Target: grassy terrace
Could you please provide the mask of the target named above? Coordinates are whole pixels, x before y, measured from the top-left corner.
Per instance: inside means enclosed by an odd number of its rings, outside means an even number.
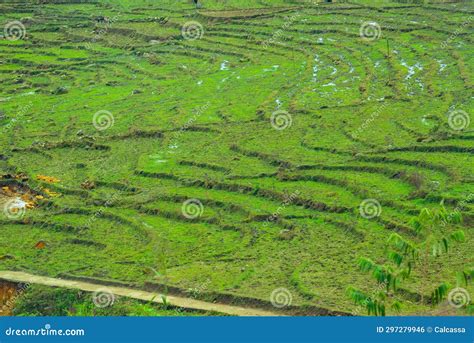
[[[376,283],[358,269],[357,259],[365,255],[382,264],[386,259],[385,241],[393,231],[411,235],[410,221],[422,208],[437,209],[442,199],[449,210],[461,210],[466,239],[426,272],[402,284],[412,295],[437,286],[441,278],[454,285],[457,271],[473,266],[474,181],[473,124],[465,121],[473,114],[473,4],[468,2],[445,4],[440,2],[423,5],[365,1],[346,3],[318,4],[307,1],[206,0],[198,11],[190,1],[62,1],[0,3],[1,26],[16,20],[25,27],[21,39],[0,39],[0,184],[10,192],[35,194],[34,205],[19,216],[0,216],[0,269],[25,271],[48,276],[70,275],[129,282],[166,284],[210,301],[225,294],[269,302],[273,290],[283,288],[290,292],[293,306],[308,306],[350,313],[355,307],[345,293],[348,284],[370,292]],[[433,314],[433,308],[406,295],[401,314]],[[381,214],[369,220],[360,214],[360,205],[368,198],[379,202]],[[380,29],[374,40],[361,38],[360,27],[374,21]],[[187,199],[199,200],[198,217],[185,213],[197,208],[182,206]],[[183,24],[196,21],[203,27],[182,34]],[[453,112],[461,115],[463,123],[453,122]],[[155,314],[169,314],[174,311],[148,309]],[[276,211],[278,220],[266,221]],[[474,297],[473,286],[465,286]],[[42,240],[46,247],[34,246]]]

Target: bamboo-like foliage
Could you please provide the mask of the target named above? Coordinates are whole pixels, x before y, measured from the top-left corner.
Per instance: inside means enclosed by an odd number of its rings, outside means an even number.
[[[470,269],[464,270],[457,273],[457,279],[458,285],[464,285],[466,286],[474,280],[474,268],[472,268]]]
[[[358,262],[360,270],[366,272],[370,272],[379,284],[384,284],[388,293],[391,290],[395,292],[401,279],[405,279],[408,275],[408,271],[404,269],[396,269],[389,265],[381,265],[377,264],[368,258],[360,258]]]
[[[387,240],[387,244],[395,249],[395,251],[388,251],[388,258],[399,267],[404,263],[406,264],[406,269],[409,277],[411,273],[415,261],[419,258],[420,250],[416,243],[412,242],[407,239],[396,233],[392,233]]]
[[[470,268],[459,272],[457,274],[457,278],[458,288],[461,284],[462,285],[466,286],[473,282],[474,278],[474,268]],[[469,315],[474,315],[474,304],[470,303],[471,304],[466,304],[466,313]]]
[[[349,286],[346,291],[349,296],[357,305],[365,307],[367,311],[368,315],[385,316],[386,311],[385,306],[385,295],[383,292],[379,292],[373,297],[368,295],[364,293],[358,289],[351,286]]]
[[[433,305],[437,305],[438,304],[445,298],[448,293],[449,286],[448,284],[443,282],[443,283],[434,290],[431,295],[431,301]]]
[[[448,253],[452,243],[460,243],[465,241],[465,232],[461,230],[449,231],[453,226],[460,223],[462,219],[459,212],[448,213],[441,202],[441,208],[436,210],[423,209],[418,216],[412,220],[415,236],[412,240],[397,233],[392,233],[387,240],[388,264],[378,264],[369,258],[363,257],[358,259],[359,270],[369,273],[378,283],[384,285],[385,292],[377,291],[375,297],[371,297],[352,287],[348,287],[348,294],[356,304],[365,306],[369,315],[385,315],[386,302],[391,301],[391,308],[396,311],[400,310],[402,304],[394,298],[400,283],[405,279],[410,277],[414,268],[422,268],[419,274],[425,275],[430,262],[433,257],[437,258]],[[447,282],[443,282],[431,292],[431,303],[435,305],[440,303],[447,296],[450,286]],[[466,270],[458,274],[458,283],[469,283],[474,277],[474,270]],[[422,301],[424,293],[421,289]]]
[[[460,243],[465,241],[465,235],[463,230],[457,230],[452,232],[448,232],[449,227],[456,224],[461,223],[462,218],[459,212],[448,213],[443,205],[440,209],[432,211],[426,208],[421,211],[418,217],[412,220],[412,224],[419,241],[410,240],[396,233],[391,234],[387,242],[389,246],[394,250],[388,252],[388,258],[399,267],[406,266],[409,276],[416,263],[426,266],[430,257],[439,257],[447,253],[453,243]],[[434,306],[445,298],[448,292],[449,285],[443,281],[431,294],[431,301]]]

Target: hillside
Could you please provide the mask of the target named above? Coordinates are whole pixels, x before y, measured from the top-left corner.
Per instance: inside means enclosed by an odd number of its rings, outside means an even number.
[[[386,240],[393,233],[415,237],[412,221],[424,207],[436,211],[442,201],[449,211],[460,211],[464,221],[451,229],[464,229],[466,238],[422,273],[404,282],[402,315],[436,313],[428,302],[418,301],[423,291],[436,288],[441,280],[456,284],[456,272],[474,267],[473,238],[474,209],[473,52],[473,2],[410,4],[366,1],[325,4],[307,1],[207,0],[197,10],[191,1],[58,1],[1,2],[0,17],[5,29],[0,44],[0,143],[0,179],[4,216],[0,216],[0,269],[22,271],[53,277],[68,275],[133,283],[140,287],[148,283],[160,284],[198,299],[270,306],[312,314],[354,313],[355,306],[345,292],[349,285],[369,291],[377,284],[358,268],[357,259],[365,256],[383,264],[386,260]],[[473,284],[465,287],[474,296]]]

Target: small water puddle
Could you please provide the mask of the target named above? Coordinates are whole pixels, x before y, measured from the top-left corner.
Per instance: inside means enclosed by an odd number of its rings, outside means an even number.
[[[270,68],[266,68],[262,71],[267,72],[274,72],[278,70],[279,69],[279,65],[274,65]]]
[[[277,99],[275,100],[276,104],[276,108],[277,110],[280,109],[283,103],[282,102],[280,99]]]
[[[437,61],[439,65],[439,73],[443,72],[444,70],[447,66],[448,65],[442,62],[444,61],[440,60],[437,60]]]
[[[313,82],[317,81],[317,77],[319,69],[319,66],[318,66],[320,62],[319,56],[320,55],[316,54],[314,59],[315,65],[313,67]]]
[[[229,61],[225,60],[221,63],[220,68],[220,70],[229,70]]]
[[[420,71],[424,69],[423,68],[419,62],[418,62],[412,66],[408,65],[406,61],[402,60],[401,62],[401,66],[402,65],[408,69],[408,73],[406,77],[405,76],[405,80],[407,80],[411,79],[416,72],[416,69]]]

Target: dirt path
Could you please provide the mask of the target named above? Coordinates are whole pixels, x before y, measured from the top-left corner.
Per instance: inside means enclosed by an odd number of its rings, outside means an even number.
[[[86,282],[52,278],[30,274],[22,272],[8,271],[0,271],[0,279],[13,282],[35,284],[48,286],[82,290],[87,292],[106,291],[118,296],[122,296],[147,301],[151,301],[157,303],[163,303],[160,293],[156,293],[132,289],[123,287],[107,286]],[[247,308],[229,305],[201,301],[189,298],[168,295],[165,300],[171,305],[183,308],[215,312],[236,316],[281,316],[281,314],[268,311],[251,308]]]

